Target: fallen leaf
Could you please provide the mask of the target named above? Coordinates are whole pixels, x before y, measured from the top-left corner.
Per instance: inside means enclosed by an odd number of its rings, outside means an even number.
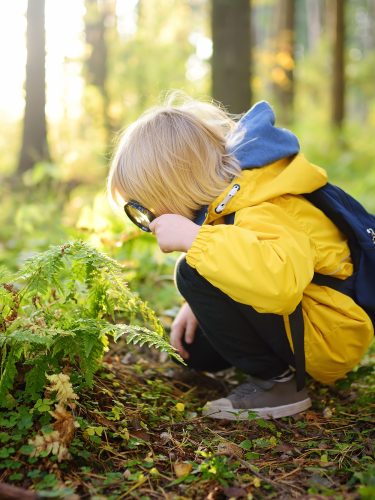
[[[304,420],[304,419],[309,422],[314,422],[314,423],[319,421],[319,417],[318,414],[312,411],[306,411],[304,412],[299,414],[297,414],[301,416],[301,419],[299,420]],[[292,418],[295,420],[297,420],[297,416],[295,414]]]
[[[190,463],[181,462],[177,462],[173,465],[175,473],[178,479],[179,478],[186,475],[187,475],[191,472],[192,468],[192,464]]]
[[[130,436],[138,438],[143,440],[144,441],[149,442],[151,439],[150,434],[143,430],[135,430],[130,432]]]
[[[228,488],[223,488],[223,492],[229,500],[229,498],[232,498],[236,499],[239,498],[247,498],[247,492],[245,489],[237,487],[226,487]]]
[[[243,449],[239,446],[234,443],[225,441],[218,444],[216,455],[220,455],[233,456],[238,457],[242,457],[243,453]]]

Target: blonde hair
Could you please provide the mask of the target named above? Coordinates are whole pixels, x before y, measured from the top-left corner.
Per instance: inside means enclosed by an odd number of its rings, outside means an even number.
[[[236,122],[216,104],[200,102],[186,97],[180,103],[176,102],[176,93],[163,105],[150,109],[124,131],[121,137],[113,159],[108,180],[108,192],[111,200],[120,205],[130,200],[135,200],[159,216],[166,213],[179,214],[193,220],[196,211],[203,205],[209,205],[229,184],[233,179],[241,174],[241,170],[235,158],[226,152],[226,141]]]

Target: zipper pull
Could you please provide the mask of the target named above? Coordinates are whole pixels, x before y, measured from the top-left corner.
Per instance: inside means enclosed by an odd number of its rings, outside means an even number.
[[[239,184],[235,184],[232,188],[228,194],[224,199],[215,209],[215,213],[219,214],[222,213],[222,212],[228,203],[233,197],[240,189],[240,185]]]

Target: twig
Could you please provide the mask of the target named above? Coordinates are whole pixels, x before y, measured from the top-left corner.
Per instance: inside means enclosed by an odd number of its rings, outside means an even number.
[[[36,492],[17,487],[8,484],[0,481],[0,500],[36,500],[40,497]]]

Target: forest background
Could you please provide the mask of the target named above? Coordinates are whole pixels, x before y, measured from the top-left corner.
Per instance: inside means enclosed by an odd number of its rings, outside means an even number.
[[[53,245],[63,245],[72,240],[85,242],[124,265],[123,274],[133,294],[142,297],[162,320],[167,331],[181,301],[173,285],[172,272],[177,255],[161,253],[152,236],[138,231],[120,212],[114,213],[107,200],[105,186],[111,156],[120,132],[146,109],[162,101],[168,91],[178,89],[194,97],[218,99],[233,113],[243,113],[257,100],[267,99],[275,109],[278,125],[290,128],[299,138],[303,153],[312,161],[327,169],[331,180],[358,198],[368,210],[375,212],[375,85],[375,0],[117,0],[20,0],[0,4],[0,173],[0,265],[15,274],[31,258]],[[62,477],[45,466],[40,475],[20,476],[5,462],[3,477],[17,484],[45,491],[62,491]],[[295,494],[307,491],[321,493],[332,488],[343,489],[348,494],[361,482],[365,496],[375,486],[366,475],[365,468],[353,469],[344,480],[335,479],[333,484],[319,482],[296,487]],[[200,496],[233,483],[225,474],[230,465],[221,463],[222,475],[206,474]],[[138,490],[144,482],[132,470],[127,490]],[[252,480],[243,490],[247,495],[257,495],[259,485]],[[104,493],[104,485],[81,486],[79,491]],[[284,492],[251,469],[270,491]],[[319,452],[324,462],[331,459],[325,452]],[[242,449],[248,452],[246,439],[242,439]],[[126,493],[113,491],[114,499]],[[209,459],[202,455],[199,467]],[[366,430],[362,437],[368,439]]]
[[[375,54],[375,3],[370,0],[349,2],[314,0],[272,0],[213,2],[212,9],[209,0],[174,1],[170,0],[124,0],[47,2],[29,1],[29,60],[26,66],[26,0],[0,6],[2,75],[0,101],[0,174],[2,179],[12,177],[25,186],[25,198],[19,207],[12,206],[12,197],[2,192],[1,228],[3,245],[0,250],[0,262],[8,262],[13,247],[21,260],[30,253],[62,240],[58,230],[84,229],[90,242],[121,258],[124,247],[119,240],[132,230],[122,218],[112,216],[105,199],[105,182],[111,155],[120,132],[147,108],[160,102],[168,91],[177,88],[197,98],[215,97],[234,113],[244,112],[256,101],[266,98],[275,108],[278,125],[290,127],[300,139],[302,152],[311,160],[327,169],[332,180],[360,199],[368,209],[375,211],[373,160],[374,156],[375,92],[373,81]],[[48,189],[42,199],[27,199],[48,180],[57,186]],[[58,201],[63,204],[56,213]]]

